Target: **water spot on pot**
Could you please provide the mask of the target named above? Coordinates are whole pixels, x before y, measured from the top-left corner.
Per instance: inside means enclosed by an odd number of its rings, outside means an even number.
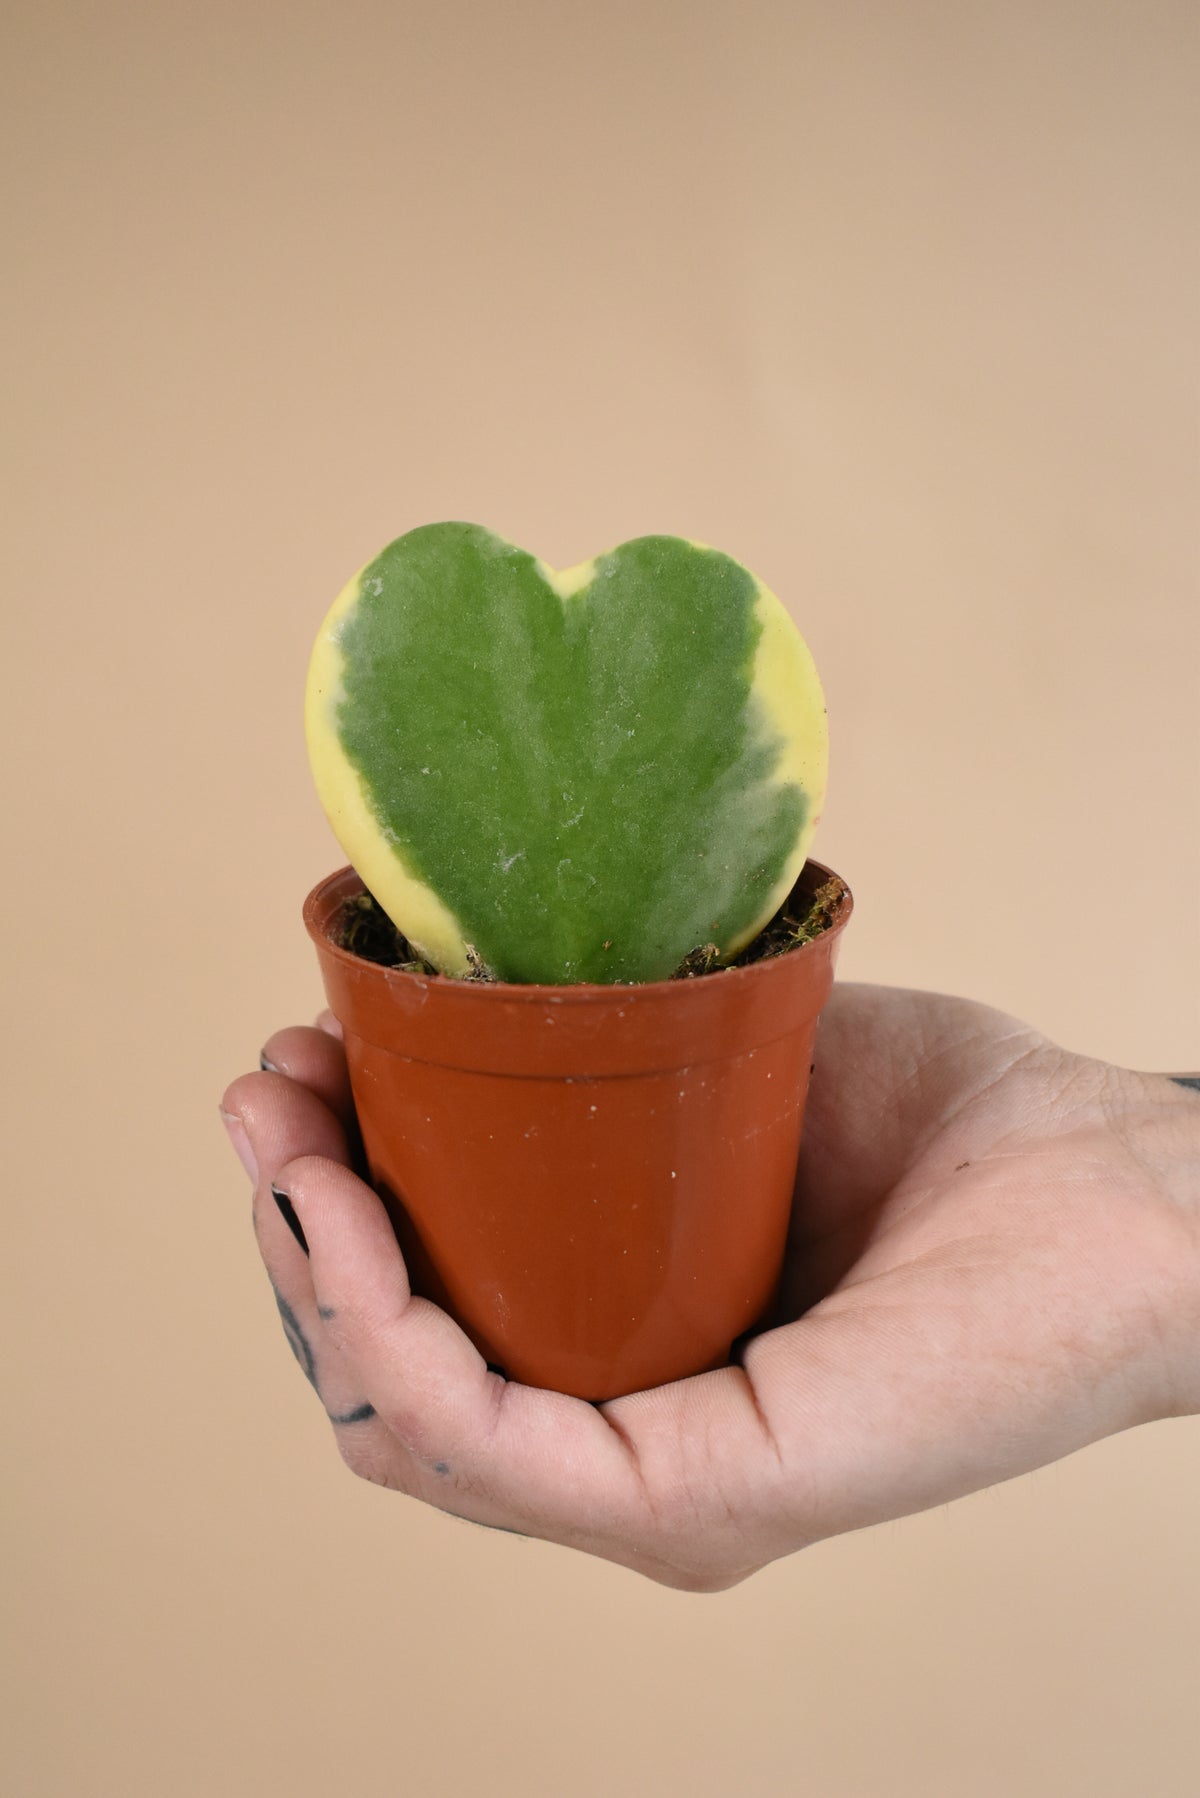
[[[589,1106],[589,1113],[595,1113],[598,1109],[597,1105],[593,1104]]]
[[[670,1178],[673,1180],[677,1178],[676,1170],[670,1170]]]

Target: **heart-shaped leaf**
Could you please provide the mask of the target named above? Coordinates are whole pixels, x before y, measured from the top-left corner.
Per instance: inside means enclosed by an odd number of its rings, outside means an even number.
[[[803,864],[825,791],[826,727],[820,686],[808,649],[781,604],[750,572],[720,552],[670,536],[645,536],[562,574],[476,525],[445,523],[421,527],[394,541],[347,586],[323,624],[311,661],[307,705],[308,742],[319,794],[341,844],[370,891],[416,948],[445,973],[465,974],[473,951],[499,979],[520,982],[639,982],[668,977],[691,950],[710,943],[729,958],[755,936],[781,904]]]

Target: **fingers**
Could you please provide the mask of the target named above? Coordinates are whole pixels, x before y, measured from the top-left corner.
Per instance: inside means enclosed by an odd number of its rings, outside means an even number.
[[[265,1070],[280,1073],[312,1090],[339,1119],[347,1130],[353,1129],[354,1111],[345,1057],[339,1037],[319,1025],[315,1027],[293,1026],[274,1032],[262,1049],[262,1065]]]
[[[228,1088],[222,1107],[241,1127],[257,1173],[256,1230],[291,1350],[333,1420],[341,1454],[356,1473],[476,1521],[572,1545],[684,1589],[719,1590],[782,1551],[761,1523],[764,1496],[779,1473],[745,1374],[736,1368],[597,1407],[565,1396],[502,1381],[445,1312],[411,1293],[401,1254],[382,1203],[347,1166],[343,1127],[315,1093],[276,1072],[245,1075]],[[272,1185],[287,1198],[303,1247],[272,1192]]]
[[[444,1476],[467,1461],[471,1477],[518,1506],[564,1502],[566,1485],[556,1467],[538,1464],[536,1445],[547,1433],[556,1432],[561,1454],[589,1476],[624,1478],[610,1434],[591,1407],[578,1401],[510,1383],[492,1372],[464,1333],[440,1308],[411,1294],[406,1270],[386,1212],[374,1192],[340,1165],[311,1156],[289,1164],[282,1174],[310,1245],[312,1275],[330,1335],[348,1350],[363,1370],[373,1400],[396,1437],[421,1465]]]
[[[236,1119],[244,1131],[259,1185],[270,1183],[279,1167],[299,1155],[320,1155],[347,1163],[350,1157],[345,1125],[318,1093],[279,1072],[260,1072],[240,1076],[226,1090],[220,1105],[223,1115]],[[280,1032],[281,1037],[294,1033]]]
[[[307,1079],[337,1101],[341,1047],[318,1031],[292,1030],[271,1038],[267,1057],[297,1076],[271,1071],[242,1076],[227,1089],[222,1108],[243,1135],[246,1157],[256,1176],[256,1230],[291,1350],[333,1421],[341,1454],[358,1474],[479,1522],[549,1539],[604,1556],[673,1586],[710,1591],[730,1584],[798,1543],[779,1537],[777,1487],[783,1475],[776,1444],[747,1372],[735,1368],[597,1406],[493,1376],[463,1331],[439,1308],[412,1293],[391,1225],[377,1195],[350,1170],[344,1125]]]
[[[275,1072],[245,1075],[229,1086],[222,1102],[222,1112],[240,1135],[245,1148],[244,1162],[256,1181],[253,1210],[255,1232],[288,1343],[304,1375],[317,1392],[332,1422],[344,1428],[369,1421],[373,1414],[364,1399],[357,1370],[328,1338],[320,1318],[302,1230],[277,1179],[278,1169],[297,1152],[345,1157],[345,1135],[339,1122],[316,1094]]]
[[[343,1431],[357,1426],[360,1437],[375,1418],[373,1407],[364,1399],[360,1375],[348,1356],[330,1339],[321,1317],[303,1245],[288,1218],[288,1204],[276,1196],[279,1189],[272,1185],[256,1195],[254,1211],[255,1234],[271,1285],[284,1334],[302,1373],[317,1394],[332,1424]],[[371,1448],[376,1455],[387,1452],[386,1441],[379,1437],[380,1425]]]
[[[674,1585],[707,1589],[730,1583],[763,1562],[762,1531],[755,1516],[778,1473],[746,1375],[735,1368],[599,1407],[494,1376],[462,1330],[445,1312],[413,1293],[385,1210],[373,1191],[337,1163],[311,1156],[292,1161],[280,1171],[311,1249],[310,1269],[325,1331],[359,1371],[366,1395],[393,1436],[397,1451],[388,1482],[465,1517],[587,1549]],[[742,1508],[741,1530],[727,1525],[733,1506]]]

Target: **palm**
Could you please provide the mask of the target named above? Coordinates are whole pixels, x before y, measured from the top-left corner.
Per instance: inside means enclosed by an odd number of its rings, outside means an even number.
[[[823,1020],[809,1102],[780,1302],[773,1322],[793,1320],[853,1274],[861,1260],[875,1267],[878,1247],[922,1190],[931,1186],[958,1195],[971,1186],[981,1158],[1013,1119],[1018,1070],[1025,1060],[1056,1053],[1036,1032],[981,1005],[931,994],[879,987],[841,985],[836,989]]]
[[[1160,1290],[1154,1263],[1171,1257],[1181,1221],[1133,1139],[1150,1124],[1129,1101],[1164,1084],[1068,1054],[1025,1026],[970,1002],[887,989],[842,987],[826,1019],[808,1119],[776,1327],[747,1346],[745,1357],[765,1412],[793,1409],[794,1351],[803,1340],[806,1360],[820,1359],[822,1333],[836,1346],[837,1362],[824,1367],[820,1415],[827,1479],[842,1484],[836,1500],[842,1528],[904,1513],[1026,1470],[1146,1415],[1152,1368],[1143,1349],[1155,1330],[1146,1294]],[[841,1402],[858,1414],[852,1458],[838,1465],[836,1420]]]

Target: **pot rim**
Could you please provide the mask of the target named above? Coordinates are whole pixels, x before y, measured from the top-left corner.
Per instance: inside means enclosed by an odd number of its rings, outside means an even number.
[[[583,1007],[628,1000],[632,996],[680,1001],[684,990],[710,991],[709,982],[719,976],[724,990],[767,975],[807,953],[817,952],[840,936],[855,907],[852,892],[846,881],[828,865],[807,859],[794,884],[807,880],[813,887],[837,880],[842,890],[836,917],[816,938],[743,967],[731,966],[681,980],[673,977],[655,982],[546,984],[455,979],[441,974],[424,975],[370,961],[341,946],[326,929],[318,915],[331,896],[331,890],[351,876],[364,893],[367,886],[349,863],[321,880],[308,894],[303,905],[303,921],[311,940],[351,970],[373,970],[388,981],[409,984],[416,990],[428,990],[435,981],[440,990],[461,993],[466,1003],[494,1003],[504,999]]]

